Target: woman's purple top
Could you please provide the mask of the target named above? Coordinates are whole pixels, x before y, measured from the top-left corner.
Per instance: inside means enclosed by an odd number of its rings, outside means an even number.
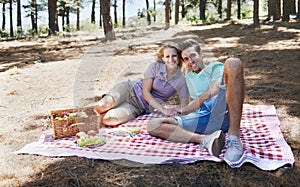
[[[176,73],[172,76],[170,80],[167,80],[167,72],[165,63],[159,62],[155,62],[150,64],[147,70],[145,71],[144,76],[153,79],[153,83],[151,93],[156,100],[161,103],[165,102],[177,92],[180,98],[181,97],[189,97],[189,93],[186,84],[185,78],[179,68],[178,69]],[[146,113],[154,112],[152,107],[150,108],[148,103],[147,103],[143,97],[142,92],[142,80],[139,81],[134,83],[133,88],[138,99],[141,105],[146,111]]]

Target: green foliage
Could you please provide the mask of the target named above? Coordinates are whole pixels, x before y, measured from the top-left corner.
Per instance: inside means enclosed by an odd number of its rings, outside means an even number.
[[[113,25],[114,28],[119,28],[120,26],[118,21],[117,25],[115,22]]]
[[[6,30],[0,30],[0,34],[1,38],[7,38],[9,36],[9,32]]]
[[[17,28],[17,33],[19,33],[19,34],[23,32],[22,29],[21,25],[20,27],[19,25]]]
[[[191,23],[195,23],[198,24],[200,20],[199,17],[198,17],[194,15],[190,16],[186,16],[186,20]]]
[[[47,34],[48,34],[48,25],[44,24],[40,24],[42,25],[39,25],[39,27],[38,31],[39,35],[42,34],[42,35]]]
[[[241,18],[243,19],[244,18],[248,18],[253,17],[253,12],[252,8],[248,7],[246,7],[242,9],[241,14]]]
[[[80,30],[85,31],[94,31],[99,29],[99,25],[98,24],[94,24],[89,21],[86,21],[82,23],[80,29]]]
[[[23,31],[21,26],[18,26],[17,29],[16,33],[14,33],[14,36],[17,38],[22,38],[24,35]]]
[[[67,25],[65,26],[66,30],[66,31],[71,32],[75,32],[76,31],[76,27],[73,25]]]
[[[36,35],[35,30],[31,29],[30,29],[28,30],[27,31],[27,35],[33,37],[31,36],[35,36]]]

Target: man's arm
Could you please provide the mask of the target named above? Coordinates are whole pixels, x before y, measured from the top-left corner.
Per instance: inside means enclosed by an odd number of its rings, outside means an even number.
[[[219,89],[218,84],[219,86],[219,80],[214,80],[216,81],[212,81],[207,90],[208,91],[206,91],[195,99],[193,100],[186,106],[181,109],[180,109],[177,111],[183,114],[190,113],[188,112],[193,112],[197,111],[206,100],[216,95],[217,95]]]

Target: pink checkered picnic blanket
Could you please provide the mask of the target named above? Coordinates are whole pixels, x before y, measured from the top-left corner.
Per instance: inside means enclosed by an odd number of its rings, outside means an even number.
[[[105,144],[99,147],[91,148],[79,147],[75,142],[75,137],[53,140],[52,134],[48,134],[42,135],[39,141],[28,144],[20,150],[14,153],[19,153],[35,154],[49,156],[73,156],[84,157],[94,159],[115,160],[124,159],[145,164],[164,164],[177,163],[184,164],[191,163],[202,160],[207,160],[219,162],[224,161],[224,155],[226,148],[224,147],[220,156],[216,157],[209,155],[206,149],[202,149],[199,145],[191,143],[176,143],[154,137],[148,134],[146,130],[146,125],[148,120],[155,117],[160,117],[159,113],[141,116],[115,128],[102,128],[101,132],[106,134],[107,140]],[[274,170],[283,166],[293,166],[294,162],[294,157],[291,149],[286,142],[280,130],[278,117],[274,106],[258,105],[252,105],[244,104],[243,109],[243,114],[241,124],[241,138],[244,148],[244,154],[240,160],[234,163],[227,162],[233,169],[241,166],[247,162],[251,163],[263,170]],[[110,133],[120,128],[129,128],[131,127],[137,127],[141,128],[141,132],[134,136],[118,136],[113,133]]]

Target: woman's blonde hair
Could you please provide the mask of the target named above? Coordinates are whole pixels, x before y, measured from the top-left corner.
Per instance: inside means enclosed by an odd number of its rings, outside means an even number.
[[[177,44],[173,42],[167,42],[169,43],[164,43],[158,50],[155,56],[156,56],[156,61],[161,62],[165,63],[164,62],[163,60],[164,54],[164,50],[168,48],[170,48],[175,49],[178,57],[178,65],[181,69],[182,63],[181,50],[179,50],[179,48]]]

